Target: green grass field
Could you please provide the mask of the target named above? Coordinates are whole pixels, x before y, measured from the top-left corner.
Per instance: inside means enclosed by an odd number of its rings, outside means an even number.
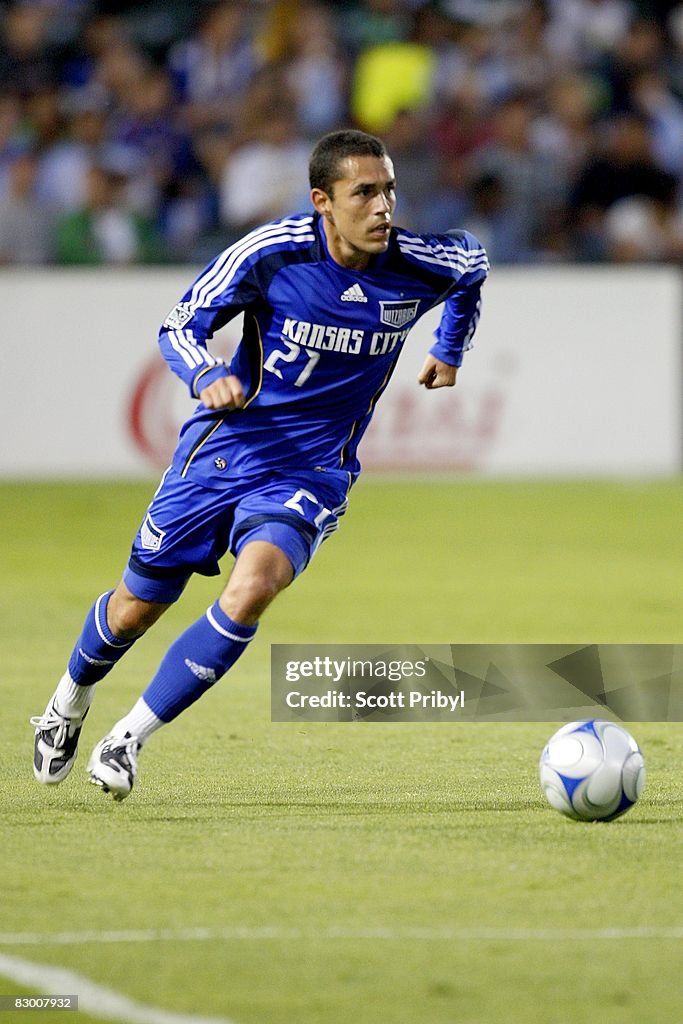
[[[67,969],[148,1007],[247,1024],[667,1024],[683,1020],[681,851],[683,847],[683,725],[632,724],[646,757],[649,784],[637,808],[612,825],[570,823],[546,806],[538,788],[535,762],[554,724],[270,724],[270,643],[683,643],[683,483],[396,483],[371,481],[359,483],[343,528],[320,552],[313,566],[265,616],[258,639],[233,673],[176,723],[155,736],[142,756],[140,778],[130,799],[118,806],[86,782],[83,768],[89,748],[135,700],[173,636],[208,607],[217,581],[195,579],[182,599],[102,685],[84,731],[82,758],[69,780],[54,790],[43,789],[32,779],[30,715],[42,712],[93,597],[116,581],[153,484],[5,485],[0,488],[3,546],[0,617],[2,637],[2,842],[0,975],[4,956]],[[46,1024],[91,1023],[100,1015],[0,1013],[0,1022],[31,1019]],[[37,991],[1,975],[0,994]]]

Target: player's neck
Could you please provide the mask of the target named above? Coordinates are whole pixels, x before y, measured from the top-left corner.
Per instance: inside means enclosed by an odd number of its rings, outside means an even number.
[[[356,248],[340,235],[335,226],[329,223],[326,218],[321,218],[322,225],[327,245],[328,252],[334,262],[347,269],[362,271],[368,267],[372,254],[364,252]]]

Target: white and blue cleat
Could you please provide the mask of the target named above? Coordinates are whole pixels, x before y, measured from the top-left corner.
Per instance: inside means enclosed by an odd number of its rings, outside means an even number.
[[[130,794],[137,774],[137,758],[142,744],[128,732],[124,736],[106,735],[95,747],[88,762],[87,769],[91,783],[100,787],[106,793],[111,794],[115,801],[122,801]]]

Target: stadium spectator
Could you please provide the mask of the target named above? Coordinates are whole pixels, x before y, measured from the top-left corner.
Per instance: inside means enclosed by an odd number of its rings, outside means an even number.
[[[148,216],[152,216],[161,209],[162,199],[172,181],[194,170],[196,165],[192,155],[190,137],[178,128],[172,98],[170,77],[164,68],[146,66],[140,68],[130,88],[119,97],[119,101],[110,118],[109,139],[125,149],[136,164],[136,173],[128,188],[128,197],[134,208]]]
[[[115,37],[98,56],[90,83],[99,86],[107,96],[112,114],[121,108],[125,108],[131,96],[139,89],[146,68],[150,67],[150,62],[146,54],[123,34]]]
[[[52,262],[54,250],[54,210],[38,198],[36,185],[39,162],[37,152],[30,150],[17,154],[10,166],[8,189],[0,199],[0,264],[31,265]]]
[[[229,126],[238,124],[243,97],[261,63],[254,44],[252,17],[249,5],[231,0],[223,0],[202,11],[197,31],[191,38],[177,42],[169,51],[168,62],[184,124],[193,130],[218,125]]]
[[[62,216],[56,224],[56,259],[60,264],[68,264],[122,266],[137,263],[160,262],[163,257],[161,245],[153,226],[149,221],[125,205],[124,193],[128,178],[117,166],[100,162],[92,165],[88,172],[86,198],[83,206]]]
[[[600,87],[594,79],[583,73],[573,71],[560,74],[551,81],[543,94],[543,106],[534,119],[531,128],[533,150],[547,158],[552,166],[552,172],[566,195],[573,185],[575,179],[592,155],[594,126],[601,102]]]
[[[469,191],[471,180],[469,164],[466,158],[456,151],[440,156],[438,164],[435,184],[431,193],[424,197],[420,207],[419,220],[423,231],[439,232],[446,225],[462,224],[470,208]]]
[[[527,4],[515,5],[499,27],[495,47],[501,54],[509,83],[508,91],[514,93],[522,90],[537,99],[541,98],[557,71],[557,62],[548,45],[547,33],[550,20],[550,14],[547,0],[529,0]]]
[[[168,182],[163,194],[159,225],[164,247],[169,259],[174,261],[206,263],[215,250],[226,243],[225,233],[212,237],[210,232],[218,230],[218,215],[216,195],[203,174],[198,170],[173,176]]]
[[[87,179],[89,168],[105,146],[110,128],[108,99],[105,90],[93,85],[65,94],[62,108],[67,129],[41,150],[38,191],[41,198],[62,212],[76,209],[84,203],[87,189]]]
[[[403,224],[413,230],[422,223],[422,211],[425,204],[433,194],[437,186],[439,171],[438,155],[432,143],[430,122],[416,111],[404,110],[397,114],[384,136],[386,144],[397,163],[402,169],[402,182],[405,174],[405,184],[401,189],[399,213]]]
[[[560,186],[554,175],[552,166],[546,155],[534,150],[532,132],[534,109],[532,101],[523,94],[509,98],[499,105],[493,120],[494,139],[491,144],[479,149],[472,160],[473,175],[479,179],[494,179],[498,184],[497,197],[504,196],[504,203],[510,207],[509,219],[516,221],[523,233],[519,240],[522,252],[527,260],[534,247],[534,239],[538,234],[544,218],[562,202]]]
[[[4,95],[0,92],[0,197],[6,194],[9,187],[10,168],[18,154],[26,149],[28,139],[25,122],[22,117],[23,106],[19,98],[15,94],[9,93]]]
[[[33,144],[37,147],[43,149],[53,144],[62,137],[65,127],[63,112],[61,104],[61,93],[57,86],[52,85],[38,88],[23,100],[23,110],[28,133]]]
[[[634,11],[634,5],[627,0],[549,0],[550,19],[547,31],[548,45],[557,58],[567,66],[589,69],[601,66],[606,56],[613,52],[628,30]]]
[[[470,184],[467,194],[468,207],[460,222],[472,233],[481,232],[477,236],[486,250],[492,263],[499,264],[527,261],[537,258],[534,251],[539,235],[530,237],[527,224],[520,214],[516,205],[510,202],[502,179],[494,174],[486,173],[477,178]]]
[[[679,99],[683,99],[683,3],[679,3],[669,12],[665,22],[668,33],[667,37],[669,44],[663,55],[661,69],[671,89]]]
[[[471,21],[454,27],[450,45],[438,51],[433,78],[433,94],[438,104],[447,104],[450,99],[464,95],[477,96],[486,105],[488,112],[492,113],[497,103],[514,91],[511,70],[499,45],[500,38],[491,26]]]
[[[631,107],[631,89],[633,80],[644,72],[656,72],[662,61],[664,45],[664,37],[661,27],[650,18],[634,18],[627,31],[619,41],[600,70],[609,90],[611,112],[618,113],[628,111]]]
[[[309,8],[308,0],[272,0],[262,12],[262,16],[255,27],[254,46],[265,64],[276,65],[288,61],[295,45],[294,41],[298,33],[298,27],[302,19],[302,13]]]
[[[668,201],[664,199],[656,200],[638,195],[621,199],[612,204],[605,216],[606,255],[609,260],[616,262],[680,262],[683,258],[683,217],[672,196]]]
[[[406,41],[412,32],[413,23],[408,5],[398,0],[367,0],[351,6],[350,10],[346,12],[341,26],[346,44],[355,56],[369,47]]]
[[[92,85],[100,60],[105,53],[125,40],[128,35],[121,16],[101,12],[96,9],[83,21],[77,38],[67,50],[61,68],[60,80],[67,93],[84,89]]]
[[[453,155],[469,157],[481,149],[493,143],[494,131],[492,112],[476,84],[464,82],[442,102],[436,104],[433,116],[433,140],[440,156],[447,159]]]
[[[606,125],[604,150],[593,159],[588,160],[577,180],[570,202],[577,233],[578,255],[587,258],[605,258],[608,253],[605,214],[613,204],[628,197],[642,197],[656,204],[670,205],[676,192],[677,182],[675,177],[659,167],[653,159],[651,141],[646,118],[632,113],[623,113]]]
[[[241,232],[263,221],[285,215],[289,209],[306,209],[308,205],[308,193],[302,184],[306,179],[310,146],[298,132],[295,118],[286,99],[280,99],[271,111],[254,138],[237,147],[228,158],[221,180],[220,207],[222,220],[231,234]]]
[[[5,93],[12,92],[22,97],[26,97],[56,85],[59,80],[59,63],[57,55],[49,42],[47,32],[49,20],[49,11],[37,4],[13,4],[5,12],[1,23],[0,54],[0,90]]]
[[[228,159],[237,146],[231,133],[220,129],[209,129],[195,133],[193,139],[193,151],[199,167],[197,174],[186,175],[171,184],[162,215],[162,226],[171,254],[178,252],[178,257],[205,265],[220,248],[228,244],[230,237],[225,225],[221,223],[220,200],[223,175]],[[180,213],[187,227],[191,218],[197,226],[184,249],[176,250],[172,220],[176,213]]]
[[[646,70],[638,74],[631,82],[629,94],[634,109],[639,112],[647,119],[653,156],[659,166],[673,175],[679,174],[683,168],[683,103],[669,86],[663,74],[656,70]]]
[[[335,32],[336,24],[330,11],[319,3],[307,3],[299,6],[291,30],[289,47],[283,57],[286,62],[286,82],[294,104],[300,128],[306,136],[313,137],[332,129],[344,121],[347,104],[347,71],[341,56]]]

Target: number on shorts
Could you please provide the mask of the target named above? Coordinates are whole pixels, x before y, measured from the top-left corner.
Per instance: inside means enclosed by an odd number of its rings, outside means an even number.
[[[284,503],[285,507],[293,509],[305,517],[305,511],[301,504],[302,499],[306,499],[316,506],[321,507],[321,511],[316,516],[314,520],[314,524],[316,528],[320,528],[322,524],[332,513],[329,509],[321,505],[316,496],[306,489],[298,489],[293,496]]]

